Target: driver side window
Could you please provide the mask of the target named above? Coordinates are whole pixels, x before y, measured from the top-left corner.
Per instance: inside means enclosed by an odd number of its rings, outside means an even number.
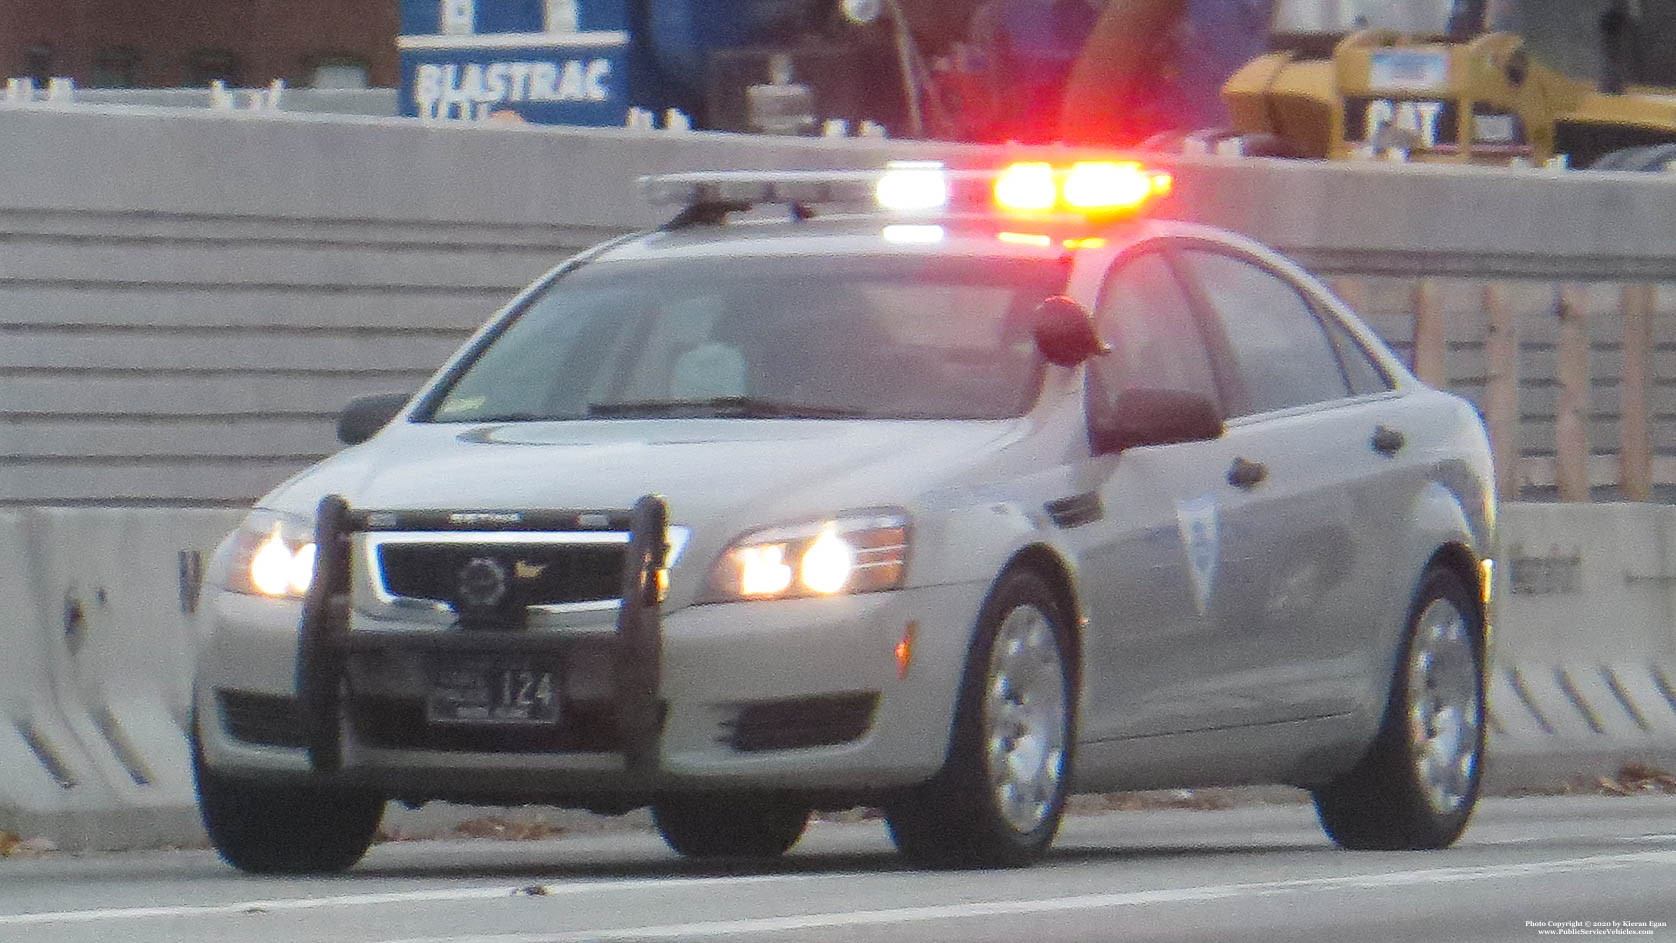
[[[1096,318],[1102,339],[1113,348],[1110,354],[1090,360],[1090,374],[1098,408],[1107,409],[1118,394],[1127,389],[1175,390],[1199,394],[1214,403],[1219,400],[1213,365],[1190,302],[1163,255],[1153,252],[1121,260],[1105,281]]]

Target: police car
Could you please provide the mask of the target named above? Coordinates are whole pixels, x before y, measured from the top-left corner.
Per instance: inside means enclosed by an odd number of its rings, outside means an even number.
[[[813,810],[878,806],[900,851],[917,864],[1010,867],[1043,854],[1074,791],[1282,782],[1311,789],[1327,833],[1347,848],[1439,848],[1461,834],[1478,796],[1484,742],[1495,510],[1487,436],[1471,404],[1422,384],[1323,285],[1274,252],[1230,233],[1160,218],[1172,177],[1132,163],[1092,161],[1066,166],[1029,162],[986,173],[907,163],[876,173],[689,174],[644,180],[651,198],[674,205],[667,226],[604,243],[560,265],[515,299],[414,396],[357,401],[339,420],[348,449],[276,488],[220,547],[208,571],[192,745],[202,817],[216,849],[251,872],[341,871],[364,855],[387,802],[544,803],[617,814],[645,806],[671,847],[685,856],[776,856],[794,845]]]

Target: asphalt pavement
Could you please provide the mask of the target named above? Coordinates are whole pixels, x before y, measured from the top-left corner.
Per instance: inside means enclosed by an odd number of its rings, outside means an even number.
[[[1445,852],[1345,853],[1327,843],[1306,804],[1264,804],[1217,811],[1120,811],[1070,817],[1049,857],[1033,868],[997,871],[914,871],[897,861],[880,822],[817,822],[794,852],[779,862],[706,865],[676,859],[651,832],[632,830],[530,840],[456,839],[384,842],[349,874],[328,878],[257,878],[234,872],[205,850],[0,859],[0,941],[156,943],[203,939],[224,943],[593,943],[663,940],[914,941],[1180,941],[1275,940],[1526,941],[1566,937],[1676,941],[1676,796],[1498,798],[1486,801],[1461,844]]]

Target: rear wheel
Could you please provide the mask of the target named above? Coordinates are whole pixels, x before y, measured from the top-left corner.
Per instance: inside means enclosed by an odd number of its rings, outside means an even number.
[[[784,854],[800,839],[806,827],[810,811],[808,807],[778,796],[753,794],[697,794],[669,798],[652,805],[653,821],[666,843],[680,855],[697,858],[728,857],[772,858]]]
[[[950,754],[943,770],[929,781],[902,794],[885,808],[892,838],[906,858],[924,865],[983,867],[1026,865],[1039,857],[1057,833],[1067,788],[1074,702],[1064,618],[1048,585],[1034,573],[1014,570],[999,581],[981,615],[959,705]]]
[[[1453,572],[1435,567],[1424,578],[1410,610],[1407,638],[1393,684],[1382,729],[1368,753],[1348,774],[1313,794],[1324,830],[1339,846],[1355,849],[1432,849],[1450,846],[1464,830],[1478,798],[1484,745],[1485,702],[1479,608],[1469,585]]]
[[[255,873],[296,874],[343,872],[362,858],[369,847],[384,813],[384,797],[363,791],[316,787],[301,783],[269,784],[224,776],[207,768],[194,736],[194,771],[200,815],[212,845],[224,860],[240,870]]]

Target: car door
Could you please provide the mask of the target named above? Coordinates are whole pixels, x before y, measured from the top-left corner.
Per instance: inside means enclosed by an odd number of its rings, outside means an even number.
[[[1229,535],[1222,584],[1212,612],[1216,642],[1229,668],[1217,697],[1243,706],[1241,723],[1262,724],[1345,713],[1357,707],[1357,680],[1366,668],[1350,627],[1380,611],[1370,588],[1384,581],[1375,576],[1377,535],[1358,532],[1351,487],[1381,458],[1370,447],[1380,406],[1354,396],[1337,348],[1297,277],[1235,245],[1206,240],[1182,242],[1175,254],[1197,299],[1210,311],[1213,349],[1232,375],[1227,401],[1227,443],[1234,448],[1228,480],[1246,496],[1236,529]]]
[[[1226,440],[1134,447],[1091,457],[1101,518],[1094,524],[1069,530],[1066,537],[1080,548],[1080,588],[1089,616],[1084,665],[1088,693],[1080,723],[1085,740],[1096,741],[1200,729],[1238,722],[1238,706],[1217,699],[1216,692],[1228,686],[1230,672],[1244,665],[1228,662],[1215,639],[1220,630],[1214,618],[1228,536],[1249,497],[1224,480],[1233,455]],[[1113,351],[1088,363],[1088,410],[1091,426],[1102,423],[1127,389],[1186,391],[1219,402],[1220,386],[1200,321],[1172,266],[1160,251],[1142,250],[1123,255],[1109,267],[1096,308],[1096,324]]]
[[[1414,397],[1404,396],[1365,345],[1347,325],[1331,296],[1316,290],[1311,299],[1344,366],[1355,399],[1341,408],[1353,436],[1340,460],[1347,476],[1357,567],[1347,582],[1351,590],[1340,594],[1339,624],[1323,640],[1324,649],[1342,665],[1365,663],[1370,677],[1386,669],[1375,662],[1386,641],[1397,636],[1414,591],[1417,574],[1402,572],[1407,564],[1402,543],[1390,536],[1403,530],[1424,489],[1434,487],[1432,462],[1454,422],[1449,416],[1417,407]]]

